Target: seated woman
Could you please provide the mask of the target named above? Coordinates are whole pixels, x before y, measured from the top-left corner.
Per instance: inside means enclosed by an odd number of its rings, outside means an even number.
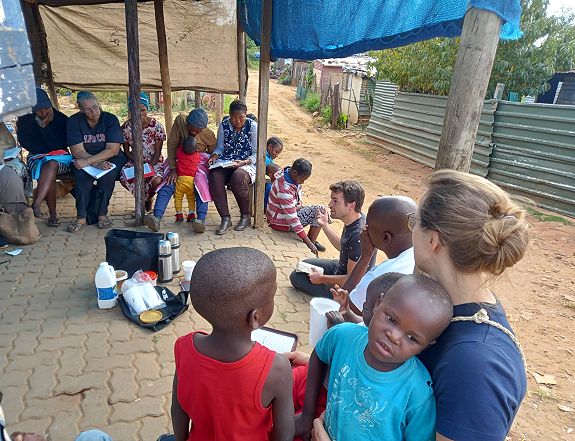
[[[224,118],[219,127],[217,137],[217,146],[209,160],[209,164],[213,167],[209,174],[209,183],[211,195],[221,219],[220,227],[216,230],[216,234],[221,235],[231,228],[232,224],[227,200],[226,185],[229,184],[240,209],[241,218],[233,230],[242,231],[251,225],[249,207],[249,185],[255,181],[257,150],[257,123],[246,116],[247,106],[239,100],[235,100],[229,106],[229,117]]]
[[[45,201],[47,205],[49,214],[47,225],[54,228],[59,225],[56,209],[57,188],[56,183],[57,177],[69,174],[72,158],[68,151],[66,135],[66,125],[68,117],[54,108],[47,94],[43,89],[36,88],[37,103],[33,108],[33,112],[18,118],[17,123],[17,134],[19,144],[29,152],[27,160],[31,178],[38,181],[32,205],[35,217],[43,217],[40,208],[41,203]]]
[[[162,182],[163,176],[164,160],[161,154],[162,146],[166,136],[164,129],[160,122],[154,118],[148,116],[147,112],[149,109],[149,99],[145,92],[141,92],[140,97],[140,106],[142,127],[143,151],[143,159],[144,163],[148,163],[151,169],[155,172],[154,176],[145,178],[144,182],[146,199],[145,204],[146,212],[150,211],[152,207],[152,201],[157,187]],[[125,154],[128,160],[123,169],[133,167],[132,142],[132,125],[128,114],[128,119],[122,126],[124,141],[123,146]],[[134,195],[135,187],[135,181],[127,181],[122,174],[120,177],[120,183]]]
[[[86,223],[87,212],[94,181],[101,194],[101,202],[95,209],[98,215],[97,227],[101,229],[112,227],[112,222],[107,218],[109,202],[114,189],[115,183],[126,160],[125,156],[120,149],[120,145],[123,141],[122,131],[117,117],[110,113],[102,111],[95,95],[88,91],[80,91],[77,95],[77,104],[80,111],[69,118],[67,125],[67,140],[74,158],[75,191],[77,218],[68,226],[67,231],[74,232],[81,230]],[[89,166],[104,170],[111,170],[97,179],[83,169]]]

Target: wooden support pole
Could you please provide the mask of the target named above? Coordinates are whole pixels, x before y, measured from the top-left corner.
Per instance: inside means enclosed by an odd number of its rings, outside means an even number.
[[[247,53],[245,33],[244,34],[243,29],[239,21],[239,17],[238,15],[237,26],[237,45],[238,67],[239,93],[239,100],[246,103],[247,91],[248,80],[247,57]]]
[[[341,108],[341,100],[339,91],[340,85],[339,83],[335,83],[333,90],[332,115],[331,125],[333,129],[337,129],[338,127],[339,116],[341,111],[340,106]]]
[[[215,114],[216,124],[218,127],[223,118],[224,108],[224,95],[220,93],[216,94],[215,105]]]
[[[202,106],[201,92],[199,90],[195,90],[194,92],[194,96],[195,108],[201,108]]]
[[[125,0],[126,29],[127,43],[129,92],[130,100],[129,105],[130,117],[132,129],[132,148],[133,160],[135,171],[135,220],[134,225],[137,226],[143,225],[143,221],[145,206],[143,167],[143,145],[142,126],[140,114],[140,79],[139,56],[138,17],[137,0]]]
[[[503,95],[505,87],[505,84],[503,83],[497,83],[493,99],[498,100],[502,100]]]
[[[472,8],[467,12],[464,21],[462,34],[454,68],[439,147],[435,169],[449,168],[462,171],[469,171],[480,118],[499,39],[501,20],[498,16],[487,10]]]
[[[164,102],[164,112],[166,133],[170,133],[173,121],[172,112],[171,83],[169,67],[168,53],[164,14],[163,4],[163,0],[154,0],[154,7],[157,38],[161,80]]]
[[[261,228],[264,223],[264,213],[263,209],[264,205],[265,181],[265,159],[267,135],[268,115],[269,87],[270,55],[271,34],[272,26],[273,0],[262,0],[261,29],[261,37],[259,71],[258,113],[258,144],[256,170],[255,201],[254,220],[254,228]]]

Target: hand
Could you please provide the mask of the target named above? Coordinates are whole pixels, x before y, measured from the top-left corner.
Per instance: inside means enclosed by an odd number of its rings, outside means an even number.
[[[13,435],[9,436],[11,437],[12,441],[47,441],[45,437],[41,435],[29,433],[16,432],[11,434]]]
[[[306,244],[311,252],[317,257],[318,257],[318,251],[316,246],[310,240],[310,242]]]
[[[245,165],[247,165],[247,161],[240,160],[236,160],[235,163],[235,165],[230,168],[236,168],[236,169],[241,167]]]
[[[318,285],[323,283],[322,278],[323,275],[314,268],[312,268],[312,272],[309,275],[310,282],[315,285]]]
[[[368,232],[368,228],[367,225],[366,225],[360,235],[361,252],[361,256],[369,256],[370,259],[372,257],[375,250],[375,247],[372,242]]]
[[[337,324],[344,323],[345,321],[344,317],[343,316],[340,312],[336,311],[329,311],[325,313],[328,323],[327,325],[328,329]]]
[[[312,432],[312,441],[332,441],[325,429],[324,423],[325,415],[325,410],[320,416],[313,421]]]
[[[208,160],[208,165],[212,165],[219,157],[220,156],[216,154],[212,154]]]
[[[329,215],[326,208],[324,207],[323,207],[318,210],[317,219],[318,225],[323,228],[323,227],[329,223]]]
[[[313,421],[313,419],[305,417],[303,413],[301,413],[295,416],[295,437],[303,439],[305,441],[311,441],[311,432]]]
[[[107,170],[112,168],[112,164],[110,162],[106,161],[102,161],[98,163],[93,166],[95,167],[102,170]]]
[[[171,185],[175,183],[177,179],[177,173],[175,169],[171,169],[166,177],[166,183]]]
[[[294,352],[289,352],[282,354],[287,357],[290,362],[292,366],[304,366],[309,364],[310,355],[301,351],[292,351]]]
[[[340,306],[339,311],[343,313],[349,309],[349,291],[341,289],[338,285],[336,285],[332,288],[330,290],[333,296],[333,298]]]
[[[74,165],[76,168],[77,169],[81,169],[89,165],[87,159],[75,159],[74,161]]]

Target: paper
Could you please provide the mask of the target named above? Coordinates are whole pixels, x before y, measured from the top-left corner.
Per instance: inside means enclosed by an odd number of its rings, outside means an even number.
[[[129,182],[133,181],[135,178],[135,167],[131,166],[133,167],[127,167],[122,170],[122,174],[125,179]],[[152,177],[155,173],[154,171],[148,163],[144,163],[143,165],[144,173],[144,178]]]
[[[21,148],[19,147],[12,147],[14,148],[5,149],[4,152],[4,157],[3,155],[4,160],[10,160],[15,158],[20,154],[21,150]]]
[[[83,170],[87,173],[94,177],[95,179],[99,179],[101,177],[105,175],[112,170],[116,168],[116,165],[112,163],[108,163],[112,166],[110,169],[105,169],[105,170],[92,166],[87,166],[81,169]]]
[[[305,273],[310,274],[315,271],[323,275],[324,271],[325,270],[321,267],[302,261],[299,261],[296,267],[296,271]]]
[[[283,333],[264,327],[252,331],[251,339],[259,343],[263,346],[278,353],[290,352],[294,350],[297,342],[297,336],[294,334]]]
[[[208,168],[210,169],[219,168],[217,167],[227,168],[232,167],[236,165],[236,161],[232,160],[227,160],[225,161],[221,160],[217,160]]]

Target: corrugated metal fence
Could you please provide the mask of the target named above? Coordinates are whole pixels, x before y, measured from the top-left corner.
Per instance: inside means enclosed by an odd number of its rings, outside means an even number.
[[[542,207],[575,217],[575,106],[524,104],[490,100],[485,102],[472,158],[471,172],[486,177],[509,190],[530,198]],[[369,142],[431,167],[435,165],[447,98],[430,95],[396,92],[391,83],[378,81],[374,99],[374,107],[367,131]]]

